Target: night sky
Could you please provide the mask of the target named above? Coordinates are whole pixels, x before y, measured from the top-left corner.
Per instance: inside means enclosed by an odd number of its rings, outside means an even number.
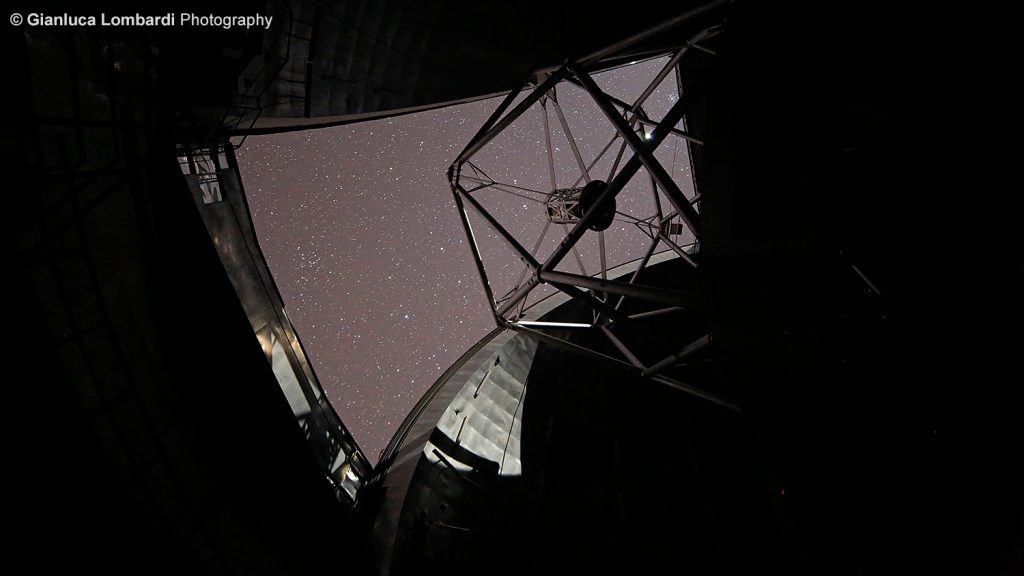
[[[369,458],[374,462],[410,409],[442,372],[494,326],[445,175],[449,165],[501,100],[493,99],[444,109],[339,127],[248,138],[237,155],[260,242],[291,319],[330,400]],[[479,154],[479,165],[495,180],[545,192],[551,189],[541,109],[536,105]],[[585,162],[589,162],[612,137],[613,128],[580,89],[562,84],[557,95]],[[540,203],[496,191],[483,191],[479,199],[530,248],[546,220]],[[662,58],[594,76],[604,91],[632,103],[664,62]],[[479,220],[472,221],[497,296],[513,286],[522,268],[502,256],[508,253]],[[558,188],[572,186],[581,173],[552,108],[549,112]],[[624,220],[608,230],[609,261],[618,262],[641,256],[648,240]],[[685,146],[670,139],[659,150],[659,157],[689,195]],[[671,74],[645,105],[649,116],[660,118],[677,96]],[[648,212],[654,200],[628,188],[620,195],[620,211]],[[595,238],[580,248],[586,271],[593,275],[598,262]],[[593,178],[607,179],[618,141],[594,170]],[[577,261],[570,256],[558,269],[579,273]],[[542,245],[550,249],[558,239],[553,228]]]

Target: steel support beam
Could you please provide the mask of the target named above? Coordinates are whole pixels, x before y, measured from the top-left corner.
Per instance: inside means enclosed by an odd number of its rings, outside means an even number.
[[[649,29],[619,41],[586,56],[579,61],[585,64],[593,63],[619,53],[676,27],[706,15],[729,4],[732,0],[717,0],[688,11]]]
[[[661,239],[657,237],[654,237],[651,244],[642,259],[638,267],[631,276],[629,282],[630,284],[634,284],[642,271],[644,270],[657,247]],[[620,308],[625,299],[625,296],[620,296],[618,301],[615,306],[616,311]]]
[[[500,317],[495,310],[495,301],[493,293],[488,282],[486,272],[483,266],[482,257],[469,221],[464,204],[458,191],[453,188],[453,193],[461,221],[465,230],[477,269],[492,312],[495,316],[495,320],[500,322]]]
[[[471,139],[467,145],[467,147],[479,141],[493,126],[501,117],[518,95],[528,84],[528,78],[519,84],[516,89],[509,92],[499,105],[492,113]]]
[[[662,375],[656,375],[651,378],[651,380],[671,387],[696,397],[710,402],[730,410],[738,413],[742,412],[741,408],[736,404],[725,398],[696,387]]]
[[[600,313],[616,321],[628,321],[628,316],[619,311],[593,295],[580,289],[571,283],[557,282],[548,282],[557,289],[570,296],[586,303]]]
[[[699,238],[701,229],[699,215],[668,173],[664,169],[653,154],[655,147],[645,146],[623,117],[617,112],[613,103],[586,72],[579,65],[571,65],[570,69],[582,83],[605,115],[613,124],[639,160],[666,194],[694,235]],[[664,120],[651,134],[657,133],[665,122]],[[664,127],[668,130],[674,127],[674,123]]]
[[[469,159],[533,105],[564,78],[568,70],[563,66],[554,72],[539,86],[529,94],[507,114],[494,124],[492,128],[481,134],[470,143],[456,159],[455,164],[459,165]]]
[[[594,221],[601,212],[603,207],[630,181],[642,165],[640,160],[635,153],[611,180],[604,191],[596,200],[592,208],[574,226],[571,231],[541,267],[545,270],[552,270],[568,253],[585,232],[590,223]],[[683,116],[694,100],[694,90],[686,94],[681,96],[669,111],[661,122],[651,133],[649,138],[643,145],[644,149],[652,154],[667,136],[672,128]]]
[[[568,285],[585,288],[598,292],[605,292],[673,305],[684,305],[688,303],[683,294],[673,291],[652,287],[596,278],[568,273],[539,269],[538,276],[541,281],[556,284]]]
[[[503,317],[528,295],[530,291],[540,283],[534,276],[526,280],[525,284],[520,285],[516,292],[507,300],[503,302],[501,306],[495,309],[496,314]],[[497,306],[496,301],[494,306]]]
[[[521,320],[515,322],[515,325],[519,326],[548,328],[572,328],[589,329],[594,327],[590,324],[581,323],[559,322],[535,321],[525,321]]]
[[[615,365],[632,370],[639,370],[633,365],[624,361],[590,349],[529,327],[511,323],[504,323],[502,325],[520,332],[532,335],[537,338],[565,348],[586,354],[598,359],[610,362]],[[712,403],[738,413],[743,411],[739,406],[726,398],[685,383],[660,375],[655,375],[650,380],[670,387],[695,397]]]
[[[672,307],[659,309],[630,315],[629,318],[633,320],[648,318],[663,315],[680,312],[685,310],[685,308],[676,306],[677,307]]]
[[[461,197],[464,201],[469,203],[480,216],[484,218],[487,222],[512,249],[517,252],[521,260],[528,265],[535,269],[539,268],[539,264],[527,250],[499,223],[480,205],[478,201],[474,198],[460,185],[456,185],[456,195]]]
[[[570,146],[582,175],[586,180],[588,184],[591,180],[587,167],[583,160],[573,135],[566,119],[556,98],[552,98],[551,100],[565,136]]]
[[[661,83],[677,66],[681,59],[691,47],[704,51],[709,51],[696,43],[715,37],[722,31],[718,27],[704,30],[697,34],[687,41],[686,45],[679,49],[663,67],[634,104],[631,109],[632,112],[636,112]]]
[[[683,249],[670,239],[668,237],[664,232],[659,232],[659,236],[663,242],[669,245],[672,250],[676,252],[678,256],[694,268],[698,268],[698,263],[687,253]]]
[[[624,343],[615,336],[607,326],[601,326],[601,330],[611,343],[636,367],[642,370],[647,369],[644,365],[628,348]]]
[[[643,376],[648,377],[652,376],[661,370],[676,363],[676,362],[693,354],[710,344],[711,337],[709,334],[701,337],[687,345],[678,352],[668,356],[644,371]]]

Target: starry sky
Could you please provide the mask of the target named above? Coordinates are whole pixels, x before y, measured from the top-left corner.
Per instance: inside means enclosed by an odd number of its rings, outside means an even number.
[[[237,154],[259,240],[286,307],[327,395],[369,459],[375,461],[413,405],[450,364],[495,326],[446,178],[447,168],[501,100],[491,99],[432,111],[338,127],[247,138]],[[550,251],[561,237],[556,225],[537,243],[546,219],[537,192],[551,191],[542,109],[535,105],[473,160],[494,180],[518,187],[519,196],[496,190],[482,190],[476,197],[526,246]],[[588,164],[612,138],[613,128],[581,89],[563,83],[556,94],[582,158]],[[515,286],[522,268],[482,220],[471,219],[496,296]],[[595,79],[605,92],[632,103],[665,62],[658,58],[595,75]],[[548,115],[554,157],[556,186],[563,189],[575,184],[582,174],[551,104]],[[610,263],[640,257],[649,241],[624,216],[605,233]],[[657,153],[687,195],[692,194],[684,142],[670,137]],[[641,192],[643,178],[639,174],[620,196],[620,212],[642,214],[653,209],[653,198]],[[567,258],[558,269],[579,273],[579,260],[590,275],[596,271],[599,261],[595,236],[582,241],[578,258]],[[651,118],[661,118],[676,98],[675,83],[671,74],[644,106]],[[617,141],[591,171],[593,178],[607,179],[621,141]]]

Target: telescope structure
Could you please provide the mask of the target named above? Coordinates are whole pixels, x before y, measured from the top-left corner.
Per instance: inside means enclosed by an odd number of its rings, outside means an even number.
[[[368,574],[595,573],[1014,574],[1024,571],[1020,450],[1024,394],[1017,382],[1024,285],[1013,197],[1020,146],[1005,139],[1017,126],[1014,10],[905,8],[722,1],[622,5],[610,10],[576,2],[505,5],[463,1],[215,0],[200,7],[156,4],[149,11],[272,16],[269,28],[35,26],[26,18],[5,28],[9,104],[3,142],[14,362],[6,407],[14,562],[38,572],[189,574]],[[376,462],[366,456],[324,393],[257,240],[236,153],[250,135],[310,130],[488,99],[494,112],[450,162],[447,181],[495,326],[427,389]],[[657,63],[639,96],[624,99],[606,89],[604,75],[636,62]],[[495,148],[528,133],[536,166],[510,173]],[[18,13],[113,14],[112,8],[88,2],[65,10],[16,5]],[[576,121],[591,112],[601,125],[583,133]]]

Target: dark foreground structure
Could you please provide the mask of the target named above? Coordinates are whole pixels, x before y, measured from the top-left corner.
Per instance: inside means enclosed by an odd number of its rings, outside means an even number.
[[[270,29],[51,28],[6,25],[5,219],[12,340],[4,439],[12,564],[41,572],[188,574],[462,574],[530,572],[622,572],[854,574],[1019,574],[1024,572],[1024,471],[1020,465],[1024,402],[1019,365],[1024,277],[1016,197],[1022,187],[1014,10],[900,11],[861,4],[812,9],[768,2],[640,3],[623,15],[603,13],[589,4],[528,2],[516,7],[468,2],[238,2],[161,10],[275,15]],[[694,236],[693,245],[606,270],[608,279],[568,277],[535,262],[533,279],[560,287],[560,293],[514,315],[492,295],[498,328],[450,368],[419,403],[374,467],[324,398],[257,245],[231,143],[246,135],[327,126],[507,93],[562,73],[584,84],[587,73],[651,55],[676,53],[703,37],[677,67],[687,134],[699,139],[692,160],[699,201],[663,189]],[[659,289],[642,292],[679,309],[652,316],[628,299],[619,311],[604,309],[617,280]],[[113,8],[25,5],[17,12],[96,13]],[[472,201],[461,190],[465,155],[455,159],[452,183],[460,210]]]

